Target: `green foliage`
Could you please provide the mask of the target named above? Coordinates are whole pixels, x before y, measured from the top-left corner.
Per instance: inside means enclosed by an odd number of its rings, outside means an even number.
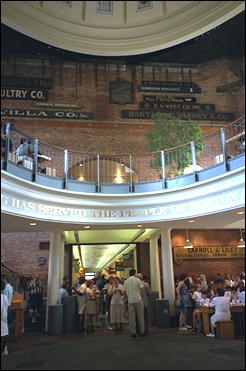
[[[179,146],[186,143],[189,143],[198,139],[202,136],[202,132],[198,124],[190,121],[183,122],[179,119],[167,113],[158,113],[154,115],[154,123],[151,129],[146,133],[147,141],[147,151],[151,152],[164,150]],[[177,170],[177,173],[182,173],[182,170],[190,164],[191,158],[191,150],[189,144],[181,148],[171,151],[165,152],[165,164],[170,165],[173,170]],[[205,145],[203,141],[196,141],[195,144],[196,156],[200,154],[204,149]],[[156,156],[155,160],[151,164],[152,168],[161,169],[161,163],[160,156]]]

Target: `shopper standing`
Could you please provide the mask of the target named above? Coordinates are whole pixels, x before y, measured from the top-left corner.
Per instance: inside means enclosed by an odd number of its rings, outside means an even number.
[[[123,287],[127,295],[128,301],[128,306],[129,322],[131,334],[132,337],[136,337],[136,320],[137,320],[140,332],[140,336],[145,336],[144,313],[144,306],[142,298],[142,293],[144,286],[143,282],[135,276],[136,270],[131,268],[129,272],[130,277],[124,282]]]

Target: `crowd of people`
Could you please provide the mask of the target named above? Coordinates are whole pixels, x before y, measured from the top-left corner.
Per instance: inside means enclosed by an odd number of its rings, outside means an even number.
[[[245,275],[242,271],[236,279],[227,274],[225,274],[223,278],[220,273],[216,273],[214,279],[208,283],[204,274],[201,274],[197,277],[191,277],[186,273],[180,274],[176,281],[176,301],[177,311],[179,314],[179,331],[194,331],[201,332],[202,330],[201,305],[215,307],[215,314],[211,316],[211,332],[206,335],[214,338],[215,332],[216,322],[220,320],[230,320],[231,316],[230,305],[233,304],[245,303]],[[189,324],[187,318],[191,319]]]
[[[129,322],[129,325],[132,337],[136,337],[138,332],[140,336],[145,336],[148,332],[148,316],[147,307],[148,303],[147,296],[151,293],[148,281],[148,277],[136,272],[134,268],[129,271],[129,278],[125,279],[110,276],[107,281],[103,275],[92,279],[86,280],[84,276],[79,277],[76,283],[72,288],[72,295],[77,295],[77,305],[79,321],[79,331],[95,332],[95,328],[98,323],[99,318],[106,317],[108,329],[113,330],[117,333],[122,332],[124,323]],[[58,304],[62,303],[62,298],[68,296],[70,291],[68,277],[65,276],[58,294]]]
[[[128,279],[122,279],[111,276],[107,279],[99,275],[92,279],[85,279],[84,272],[80,274],[75,283],[71,288],[67,275],[63,278],[63,282],[58,292],[58,299],[57,304],[61,304],[64,297],[71,295],[75,296],[77,301],[78,331],[94,332],[100,318],[106,318],[106,326],[117,333],[122,333],[125,323],[128,323],[131,337],[144,336],[148,334],[149,323],[148,318],[148,301],[151,291],[147,276],[137,273],[135,269],[130,269]],[[245,276],[243,272],[235,279],[228,274],[223,277],[218,272],[212,281],[207,282],[205,274],[201,274],[197,277],[191,277],[186,273],[182,273],[175,280],[176,287],[175,291],[176,297],[177,314],[179,321],[178,331],[193,331],[202,332],[201,305],[215,306],[215,314],[211,316],[211,332],[206,336],[215,337],[215,328],[217,320],[227,320],[231,319],[230,304],[245,303]],[[30,277],[26,281],[22,290],[26,304],[26,311],[34,324],[43,306],[44,285],[38,277],[34,278]],[[8,325],[11,319],[11,312],[10,308],[14,291],[6,275],[2,275],[1,280],[1,354],[7,354]]]

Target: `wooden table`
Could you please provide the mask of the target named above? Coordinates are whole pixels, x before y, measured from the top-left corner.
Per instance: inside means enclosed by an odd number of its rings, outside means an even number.
[[[10,308],[10,310],[14,310],[16,313],[15,319],[14,322],[9,324],[9,328],[15,328],[15,339],[21,339],[23,335],[24,327],[24,318],[25,302],[24,300],[20,300],[16,299],[13,298]]]
[[[232,304],[230,307],[231,314],[232,316],[231,320],[232,319],[234,323],[235,336],[238,336],[245,335],[245,323],[244,319],[245,315],[245,305]],[[210,323],[210,316],[215,313],[215,308],[213,307],[201,306],[200,309],[202,313],[203,329],[204,334],[208,334],[211,330]]]

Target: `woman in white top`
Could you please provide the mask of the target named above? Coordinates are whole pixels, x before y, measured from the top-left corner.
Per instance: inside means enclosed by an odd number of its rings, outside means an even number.
[[[8,299],[6,295],[2,293],[5,288],[5,284],[3,280],[1,280],[1,353],[2,355],[6,355],[8,354],[7,347],[7,337],[9,333],[8,324]]]
[[[216,326],[216,322],[220,320],[224,320],[226,321],[231,319],[230,304],[230,300],[229,298],[224,296],[224,289],[220,288],[217,288],[217,296],[214,297],[210,303],[210,307],[215,307],[215,314],[211,316],[210,320],[211,324],[211,333],[207,334],[207,336],[213,337],[215,336],[215,332],[214,330]]]

